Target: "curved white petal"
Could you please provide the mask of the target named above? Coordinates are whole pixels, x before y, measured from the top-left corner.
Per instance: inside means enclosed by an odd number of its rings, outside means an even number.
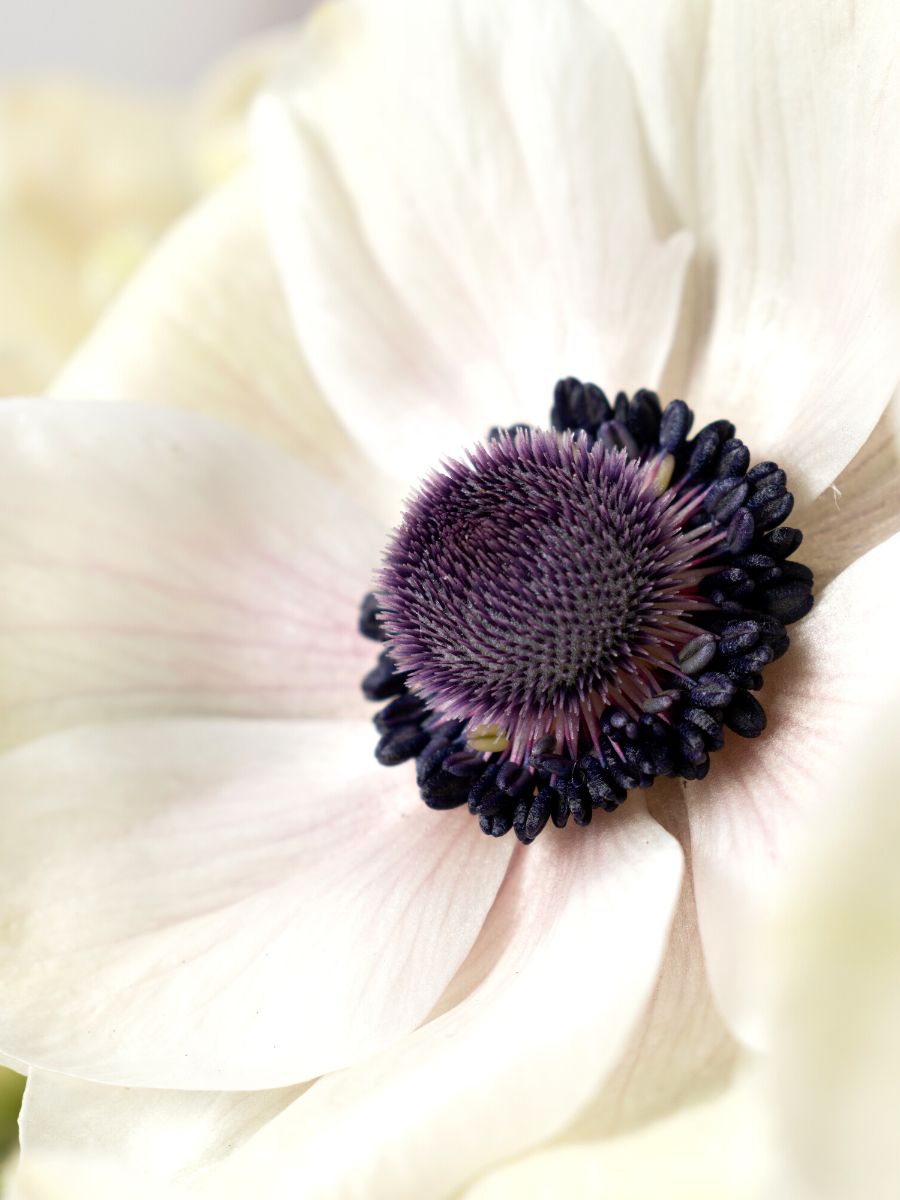
[[[896,868],[900,836],[900,808],[897,803],[900,768],[900,687],[895,686],[893,701],[866,730],[862,740],[849,745],[846,765],[829,789],[833,815],[812,840],[791,879],[768,947],[777,966],[773,1011],[773,1051],[770,1070],[774,1117],[790,1150],[796,1177],[790,1194],[801,1200],[841,1200],[856,1195],[871,1200],[893,1200],[900,1192],[900,1161],[897,1156],[896,1115],[900,1107],[900,874]]]
[[[554,1146],[528,1155],[485,1176],[462,1194],[459,1200],[548,1200],[556,1196],[571,1200],[654,1200],[664,1195],[668,1200],[753,1200],[784,1193],[769,1192],[777,1151],[755,1072],[750,1071],[716,1100],[684,1109],[637,1132],[617,1138]]]
[[[900,380],[897,331],[900,326],[900,75],[896,68],[896,9],[888,0],[858,4],[719,4],[712,8],[706,51],[707,70],[698,126],[701,246],[713,276],[713,319],[709,340],[688,390],[704,417],[728,415],[759,458],[776,457],[788,469],[795,492],[810,500],[834,480],[867,439]]]
[[[216,1195],[225,1180],[239,1193],[264,1173],[272,1195],[292,1191],[308,1200],[342,1200],[360,1196],[408,1200],[449,1195],[474,1173],[553,1134],[570,1118],[617,1059],[655,979],[679,885],[682,859],[677,843],[648,817],[639,799],[625,811],[589,830],[551,831],[533,846],[519,851],[471,955],[439,1008],[442,1014],[368,1062],[322,1079],[243,1146],[220,1175],[210,1175],[206,1194]]]
[[[168,1195],[170,1187],[188,1184],[192,1178],[238,1149],[250,1136],[302,1094],[311,1084],[268,1090],[214,1092],[118,1087],[36,1069],[30,1072],[20,1118],[20,1169],[26,1178],[45,1161],[65,1157],[71,1164],[101,1164],[106,1170],[120,1172],[124,1180],[153,1182],[158,1194]]]
[[[372,759],[372,727],[364,723],[211,721],[132,722],[84,728],[33,742],[0,758],[3,825],[0,967],[7,982],[0,1026],[0,1049],[36,1066],[125,1085],[241,1090],[287,1086],[370,1055],[422,1021],[471,947],[506,869],[511,847],[484,837],[466,811],[439,815],[424,808],[406,768],[382,769]]]
[[[257,192],[251,177],[239,176],[197,207],[173,229],[48,390],[53,397],[83,400],[126,400],[180,407],[220,418],[265,437],[337,478],[370,500],[377,496],[376,467],[361,470],[361,461],[322,398],[298,346],[262,226]]]
[[[811,614],[791,630],[792,646],[786,657],[769,670],[764,697],[770,730],[752,744],[733,737],[715,762],[706,782],[687,785],[694,876],[700,925],[714,996],[735,1034],[753,1046],[768,1040],[761,1012],[760,925],[827,791],[827,786],[859,734],[878,713],[895,686],[900,664],[900,647],[896,635],[896,581],[900,572],[900,535],[895,535],[848,568],[823,592]]]
[[[892,425],[894,409],[900,410],[900,396],[895,399],[859,452],[830,488],[790,517],[792,523],[804,531],[804,541],[801,556],[813,569],[820,587],[829,582],[859,557],[900,530],[900,449]]]
[[[236,713],[258,715],[351,715],[367,711],[358,683],[374,661],[374,647],[357,633],[358,606],[377,564],[383,533],[379,522],[335,486],[278,450],[205,418],[156,407],[28,401],[0,406],[0,465],[5,499],[0,513],[0,632],[0,736],[8,743],[81,721],[157,712]]]
[[[681,781],[658,780],[648,795],[651,813],[678,839],[687,856],[687,867],[658,978],[650,998],[615,1069],[566,1131],[566,1140],[583,1140],[621,1135],[679,1107],[696,1102],[724,1088],[733,1073],[737,1048],[714,1004],[709,985],[698,926],[690,862],[690,839]]]
[[[322,8],[307,31],[306,50],[282,91],[260,102],[256,115],[256,139],[264,200],[298,335],[317,379],[353,436],[404,484],[496,423],[547,422],[554,382],[563,375],[582,374],[616,390],[654,384],[664,365],[676,325],[691,238],[674,232],[648,162],[627,70],[603,22],[584,5],[505,0],[487,6],[474,0],[435,6],[385,0],[377,5],[351,4]]]

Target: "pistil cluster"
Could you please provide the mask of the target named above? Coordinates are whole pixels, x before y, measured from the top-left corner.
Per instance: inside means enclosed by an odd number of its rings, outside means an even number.
[[[462,462],[448,462],[422,484],[389,542],[375,592],[364,599],[359,629],[385,647],[362,685],[369,699],[388,702],[375,717],[378,761],[389,767],[415,758],[418,787],[425,804],[441,809],[467,804],[485,832],[498,837],[512,830],[527,844],[550,822],[588,825],[595,810],[613,811],[634,787],[649,787],[658,775],[703,778],[727,728],[744,737],[759,736],[766,724],[758,698],[763,668],[788,649],[786,627],[812,607],[812,573],[791,559],[802,534],[781,524],[794,506],[784,473],[772,461],[754,465],[730,422],[717,420],[689,438],[694,415],[679,399],[662,409],[656,394],[645,390],[609,401],[598,387],[567,378],[556,386],[550,430],[496,429]]]

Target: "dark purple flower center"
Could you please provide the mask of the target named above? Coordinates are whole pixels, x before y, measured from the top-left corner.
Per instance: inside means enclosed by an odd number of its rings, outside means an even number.
[[[660,774],[698,778],[708,769],[708,752],[722,745],[724,724],[747,737],[761,733],[766,718],[752,693],[762,684],[760,668],[788,647],[784,624],[803,615],[812,604],[810,571],[786,560],[800,542],[799,532],[778,527],[793,505],[783,473],[771,462],[749,469],[750,455],[727,422],[714,422],[688,442],[692,414],[680,400],[662,409],[654,393],[619,394],[613,407],[597,388],[568,379],[557,386],[551,430],[496,430],[462,462],[449,462],[425,481],[390,540],[375,595],[365,600],[362,632],[388,644],[363,688],[372,699],[393,699],[375,720],[382,737],[375,754],[388,766],[416,756],[421,796],[434,808],[467,802],[487,833],[501,834],[513,827],[522,841],[531,841],[547,821],[588,823],[595,808],[616,808],[630,787],[647,786]]]
[[[703,631],[685,619],[693,610],[710,607],[697,593],[702,556],[725,535],[708,523],[686,532],[683,524],[701,506],[701,497],[665,487],[673,460],[664,452],[643,464],[582,435],[522,430],[475,448],[468,464],[449,463],[423,485],[388,547],[378,595],[393,660],[409,676],[409,686],[445,716],[465,719],[472,728],[494,727],[520,763],[540,738],[553,733],[561,747],[597,742],[597,717],[613,702],[636,715],[647,698],[659,692],[659,672],[677,670],[677,652]]]

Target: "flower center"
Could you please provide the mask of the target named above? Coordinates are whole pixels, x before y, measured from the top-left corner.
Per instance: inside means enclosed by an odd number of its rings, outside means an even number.
[[[676,653],[703,631],[683,618],[694,609],[710,607],[697,593],[699,559],[725,535],[707,522],[688,532],[683,525],[701,505],[701,498],[662,487],[671,464],[664,453],[643,464],[582,435],[524,431],[505,434],[472,452],[469,464],[451,463],[423,486],[389,546],[378,596],[394,662],[409,675],[410,686],[445,716],[465,719],[473,728],[493,727],[509,745],[509,756],[521,762],[539,739],[553,733],[561,749],[597,744],[597,717],[612,702],[636,715],[647,698],[662,691],[660,672],[677,670]]]
[[[761,733],[766,718],[751,692],[761,686],[760,668],[788,647],[784,624],[803,615],[812,604],[810,571],[785,561],[800,542],[799,532],[777,528],[793,506],[783,473],[772,462],[749,468],[749,453],[728,422],[715,422],[687,441],[693,414],[680,400],[662,410],[655,395],[643,391],[610,405],[598,388],[569,379],[557,386],[551,430],[496,430],[462,462],[449,462],[425,481],[390,540],[376,591],[364,604],[361,629],[388,646],[363,686],[370,699],[393,699],[375,720],[382,737],[375,754],[388,766],[416,756],[421,796],[434,808],[468,802],[486,831],[498,836],[511,828],[529,843],[547,821],[588,823],[595,808],[615,808],[630,787],[649,786],[659,774],[701,777],[723,739],[723,724],[748,737]]]

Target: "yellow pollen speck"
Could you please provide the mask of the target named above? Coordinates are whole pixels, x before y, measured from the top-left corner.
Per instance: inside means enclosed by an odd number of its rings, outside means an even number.
[[[668,487],[671,481],[675,465],[675,460],[672,454],[667,453],[662,459],[659,465],[658,469],[651,482],[651,486],[657,495],[661,495]]]
[[[468,735],[467,744],[469,748],[476,751],[493,753],[505,750],[509,744],[509,738],[495,726],[478,726],[472,729]]]

